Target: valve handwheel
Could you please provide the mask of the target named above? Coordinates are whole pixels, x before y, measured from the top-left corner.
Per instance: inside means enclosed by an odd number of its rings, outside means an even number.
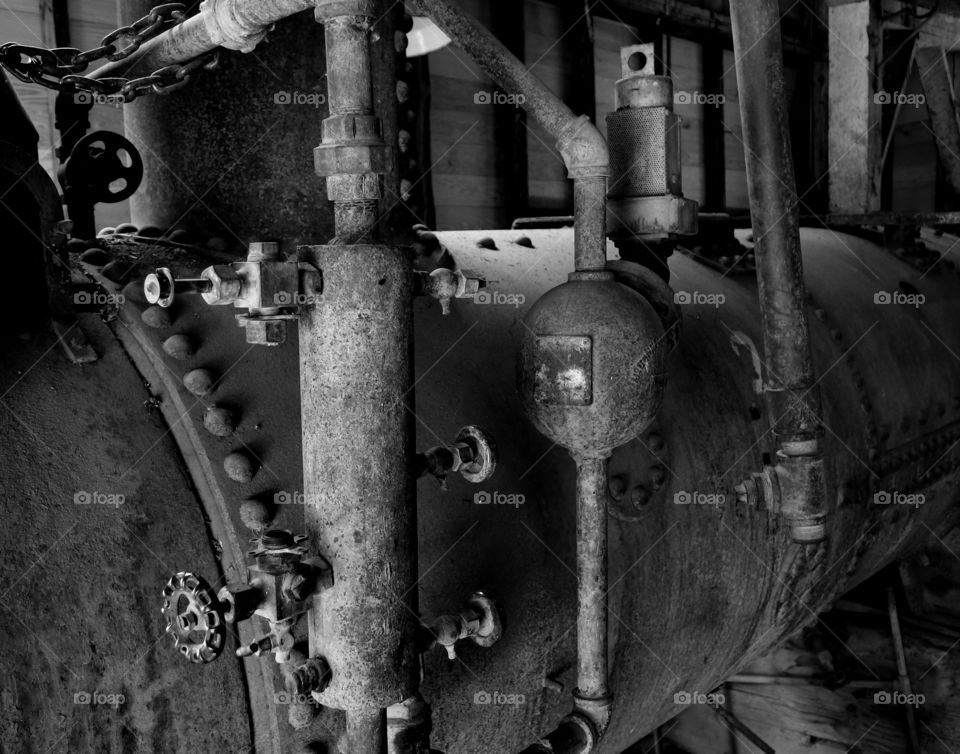
[[[94,131],[78,141],[60,171],[59,178],[64,191],[81,192],[89,203],[116,203],[128,198],[138,189],[143,177],[143,160],[134,145],[120,134],[108,131]],[[122,180],[123,186],[116,186]]]
[[[166,621],[166,632],[172,635],[177,650],[192,662],[200,664],[214,661],[221,653],[225,644],[226,629],[221,603],[214,591],[203,578],[188,572],[179,572],[168,581],[163,590],[164,602],[162,612]]]

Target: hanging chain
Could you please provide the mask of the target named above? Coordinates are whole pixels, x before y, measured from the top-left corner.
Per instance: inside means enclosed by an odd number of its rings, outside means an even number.
[[[116,61],[123,60],[135,52],[148,40],[181,23],[187,18],[185,5],[179,3],[168,3],[153,8],[149,14],[130,25],[119,28],[104,37],[98,47],[85,51],[68,47],[50,49],[13,43],[0,45],[0,65],[21,81],[38,84],[53,90],[87,94],[92,102],[93,96],[116,96],[129,103],[140,95],[150,92],[165,94],[180,88],[189,82],[191,75],[200,69],[213,69],[218,62],[216,50],[185,63],[166,66],[147,76],[129,79],[118,77],[106,77],[95,79],[81,75],[92,63],[99,60]]]

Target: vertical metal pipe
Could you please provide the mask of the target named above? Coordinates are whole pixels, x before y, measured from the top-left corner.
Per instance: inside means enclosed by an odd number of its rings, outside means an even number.
[[[777,0],[731,0],[730,7],[741,117],[745,146],[748,189],[754,235],[764,343],[768,372],[767,386],[769,406],[775,420],[774,430],[782,441],[807,440],[817,432],[821,410],[819,390],[815,388],[807,322],[799,234],[799,216],[789,131],[789,113],[784,94],[784,75],[780,27],[780,12]]]
[[[330,685],[316,698],[326,706],[346,710],[351,752],[378,753],[383,748],[366,748],[374,735],[381,740],[381,710],[411,696],[417,691],[418,669],[416,650],[416,519],[411,461],[414,455],[412,406],[412,318],[413,276],[410,257],[398,248],[356,245],[300,247],[300,258],[323,270],[323,302],[305,311],[299,322],[305,518],[311,541],[332,566],[334,586],[324,591],[310,614],[310,655],[324,655],[332,671]]]
[[[386,710],[373,709],[366,711],[347,712],[346,721],[346,735],[350,754],[354,752],[369,752],[373,754],[380,752],[386,752],[387,740]]]
[[[382,182],[389,168],[395,134],[388,147],[384,139],[381,122],[374,111],[371,35],[374,24],[380,24],[377,33],[381,44],[390,43],[393,31],[390,13],[382,0],[351,0],[347,2],[320,1],[316,8],[316,18],[325,25],[325,38],[329,117],[324,120],[323,140],[315,155],[318,172],[326,177],[328,197],[334,202],[335,243],[351,244],[376,239],[379,201],[383,195]],[[325,160],[321,169],[319,153],[340,149],[340,157]]]
[[[575,227],[575,270],[604,270],[606,262],[606,193],[607,179],[603,176],[595,176],[574,179],[574,201],[577,214],[577,221]]]
[[[371,114],[373,110],[371,65],[369,43],[369,31],[364,22],[358,23],[355,17],[335,17],[324,22],[328,60],[337,64],[327,68],[327,92],[331,107],[331,115],[351,113],[362,114]]]
[[[576,460],[578,469],[577,484],[577,563],[578,597],[577,637],[578,651],[578,683],[577,696],[589,700],[605,698],[608,694],[607,639],[607,516],[605,504],[606,488],[606,458],[578,456]]]

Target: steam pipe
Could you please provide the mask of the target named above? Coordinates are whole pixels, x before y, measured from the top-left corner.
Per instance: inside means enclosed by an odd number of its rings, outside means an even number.
[[[523,106],[557,142],[557,146],[574,185],[575,211],[575,266],[578,271],[603,269],[606,261],[606,202],[606,178],[609,174],[609,162],[606,142],[594,124],[585,116],[578,116],[485,28],[469,15],[446,0],[413,0],[411,4],[418,12],[428,16],[452,39],[499,85],[509,92],[524,95]]]
[[[183,63],[220,47],[247,52],[252,51],[273,24],[286,17],[313,7],[315,0],[206,0],[201,4],[199,12],[177,25],[149,40],[127,58],[105,64],[90,74],[91,78],[97,79],[110,77],[129,76],[135,71],[137,76],[144,76],[168,65]]]
[[[731,0],[730,8],[741,117],[745,146],[747,179],[756,256],[757,276],[767,374],[765,392],[773,429],[781,445],[776,469],[781,495],[779,506],[794,541],[810,545],[826,539],[825,489],[822,476],[821,421],[822,405],[813,367],[805,302],[805,291],[799,235],[799,218],[784,81],[779,5],[776,0]]]
[[[778,437],[786,441],[806,441],[817,433],[821,413],[820,392],[815,386],[807,320],[799,232],[799,217],[789,129],[789,115],[784,95],[785,86],[778,6],[776,0],[730,0],[740,108],[746,152],[746,169],[756,256],[764,346],[768,368],[767,391]]]

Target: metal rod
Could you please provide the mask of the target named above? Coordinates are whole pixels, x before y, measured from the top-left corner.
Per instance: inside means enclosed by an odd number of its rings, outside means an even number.
[[[789,131],[789,114],[784,95],[785,86],[780,27],[780,12],[777,0],[731,0],[730,7],[741,116],[745,146],[748,188],[755,243],[764,346],[768,369],[767,388],[775,431],[781,440],[808,440],[817,433],[821,411],[820,394],[815,384],[806,313],[799,231],[798,206]]]
[[[575,206],[577,210],[577,221],[574,228],[575,246],[575,269],[579,271],[604,269],[606,261],[606,186],[607,182],[605,177],[575,178],[574,185]]]
[[[901,690],[905,696],[912,695],[912,685],[907,666],[899,620],[895,593],[893,587],[888,587],[887,594],[888,610]],[[913,704],[908,702],[903,705],[905,712],[910,744],[910,754],[920,754],[921,752]]]
[[[577,636],[578,652],[578,683],[577,696],[587,699],[605,698],[608,692],[606,592],[607,594],[607,514],[604,502],[606,494],[606,459],[594,457],[578,457],[577,462],[577,558],[578,604]]]

